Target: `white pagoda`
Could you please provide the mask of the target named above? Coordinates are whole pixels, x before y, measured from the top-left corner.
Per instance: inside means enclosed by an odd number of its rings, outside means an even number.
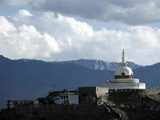
[[[108,86],[109,90],[118,90],[122,91],[133,90],[145,90],[146,88],[146,87],[145,83],[139,81],[141,80],[138,79],[133,77],[133,72],[131,68],[127,66],[127,62],[126,64],[125,59],[124,49],[123,48],[122,57],[122,61],[119,67],[116,71],[114,77],[115,78],[107,83],[107,88]]]

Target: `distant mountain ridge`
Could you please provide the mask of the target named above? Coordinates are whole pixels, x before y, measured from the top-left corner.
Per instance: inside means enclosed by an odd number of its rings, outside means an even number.
[[[120,63],[114,62],[108,62],[101,60],[96,60],[82,59],[78,59],[80,60],[66,61],[62,63],[71,63],[75,64],[88,68],[92,70],[104,70],[115,71],[120,65]],[[132,68],[134,70],[140,67],[143,67],[140,65],[136,64],[132,62],[127,62],[128,66]]]
[[[0,103],[1,103],[8,99],[27,99],[36,97],[46,95],[49,90],[62,89],[66,88],[71,89],[75,89],[79,86],[91,86],[104,84],[107,81],[113,79],[114,72],[118,66],[120,64],[118,63],[111,62],[113,63],[111,63],[100,60],[85,60],[85,59],[69,61],[55,62],[47,62],[39,60],[26,60],[28,59],[13,60],[0,56]],[[159,87],[160,85],[160,63],[148,66],[144,66],[138,65],[132,62],[129,62],[128,65],[134,70],[135,76],[136,77],[141,79],[139,80],[146,82],[148,87]]]

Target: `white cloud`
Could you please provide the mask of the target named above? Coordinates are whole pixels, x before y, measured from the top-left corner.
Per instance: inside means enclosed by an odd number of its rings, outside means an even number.
[[[23,24],[23,25],[15,27],[7,19],[1,16],[0,21],[2,20],[6,21],[7,24],[8,22],[8,26],[6,24],[2,29],[6,30],[4,31],[0,31],[0,53],[11,58],[31,58],[44,59],[50,57],[52,53],[56,54],[57,53],[60,51],[58,44],[55,39],[55,38],[46,33],[42,33],[38,31],[35,27],[31,25],[27,25]],[[11,27],[7,27],[9,26],[11,26]]]
[[[114,23],[104,23],[103,22],[104,26],[99,26],[99,30],[94,28],[96,27],[84,21],[80,21],[72,17],[65,16],[61,14],[50,12],[38,12],[27,18],[15,16],[18,18],[12,17],[10,18],[0,17],[0,53],[8,57],[13,58],[30,58],[48,60],[62,60],[83,58],[96,59],[101,59],[109,61],[120,61],[121,51],[122,48],[125,48],[127,53],[127,57],[137,63],[142,64],[149,64],[159,62],[160,56],[157,52],[160,51],[160,29],[155,27],[147,26],[142,25],[136,26],[127,25],[118,23],[114,29]],[[103,27],[108,26],[110,27]]]
[[[14,31],[15,29],[14,25],[12,23],[8,22],[8,21],[5,17],[1,16],[0,17],[0,33],[6,33],[10,31]]]
[[[33,16],[32,13],[24,9],[21,9],[18,11],[18,15],[23,17],[24,16]]]

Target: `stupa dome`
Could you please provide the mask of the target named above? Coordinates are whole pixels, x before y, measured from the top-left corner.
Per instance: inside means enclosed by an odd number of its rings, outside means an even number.
[[[133,72],[131,68],[127,66],[123,66],[119,67],[115,73],[115,76],[133,76]]]

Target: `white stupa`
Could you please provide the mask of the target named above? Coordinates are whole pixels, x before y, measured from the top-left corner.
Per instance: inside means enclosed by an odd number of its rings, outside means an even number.
[[[115,78],[107,83],[107,87],[111,90],[120,90],[131,89],[138,90],[142,90],[146,89],[146,87],[145,83],[140,82],[139,79],[133,77],[133,72],[131,68],[127,66],[127,62],[126,64],[125,59],[124,49],[123,48],[122,57],[122,62],[118,69],[116,71],[114,77]]]

